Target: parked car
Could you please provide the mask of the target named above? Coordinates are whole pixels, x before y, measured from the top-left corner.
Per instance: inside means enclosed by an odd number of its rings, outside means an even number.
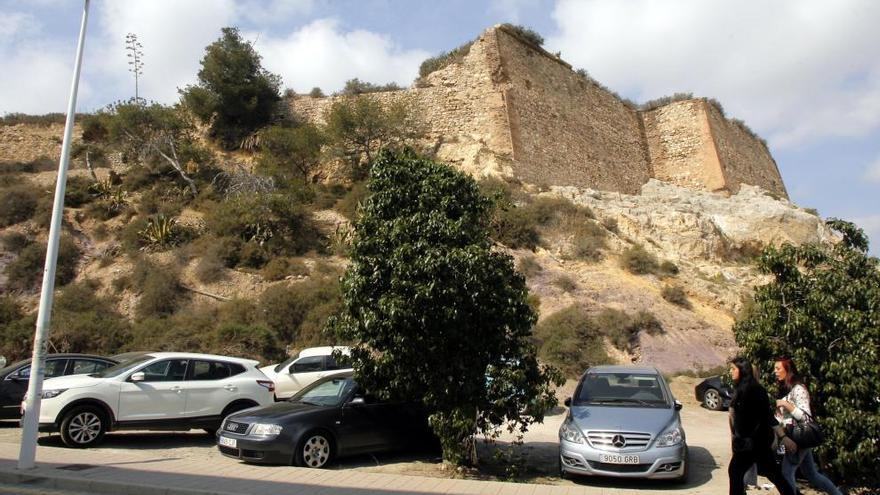
[[[561,477],[570,474],[641,478],[686,480],[688,473],[688,448],[679,413],[682,406],[674,397],[660,372],[655,368],[631,366],[598,366],[591,368],[581,377],[573,396],[564,402],[570,409],[559,430],[559,464]]]
[[[735,389],[720,376],[712,376],[704,380],[695,386],[695,399],[708,409],[716,411],[727,409],[729,406]]]
[[[324,346],[304,349],[297,355],[279,364],[262,367],[261,370],[264,374],[275,382],[277,400],[287,399],[317,380],[342,368],[337,363],[333,356],[334,350],[338,350],[341,354],[346,355],[350,354],[350,348],[346,346]]]
[[[0,370],[0,419],[19,419],[21,415],[21,403],[28,389],[31,370],[31,359],[16,362]],[[47,379],[62,376],[97,372],[115,365],[117,361],[110,358],[85,354],[47,354],[43,378]]]
[[[125,429],[182,430],[201,428],[213,434],[226,415],[248,408],[273,403],[274,384],[257,369],[257,361],[223,356],[189,353],[159,352],[145,354],[99,372],[88,375],[53,378],[45,381],[40,412],[40,431],[60,431],[63,442],[69,447],[90,447],[100,442],[106,432]]]
[[[218,434],[218,448],[223,455],[248,462],[286,464],[315,468],[325,467],[336,458],[358,453],[383,451],[419,445],[436,445],[436,440],[431,433],[424,408],[416,403],[394,403],[378,401],[358,386],[351,371],[340,371],[315,382],[288,400],[265,407],[239,412],[226,418]]]

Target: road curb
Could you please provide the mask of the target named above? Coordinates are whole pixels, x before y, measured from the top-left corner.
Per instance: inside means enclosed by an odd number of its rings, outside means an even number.
[[[0,483],[35,486],[88,493],[116,495],[120,494],[133,495],[227,495],[228,492],[221,492],[173,487],[172,488],[157,486],[133,485],[128,483],[61,475],[54,473],[47,473],[41,469],[24,471],[0,468]]]

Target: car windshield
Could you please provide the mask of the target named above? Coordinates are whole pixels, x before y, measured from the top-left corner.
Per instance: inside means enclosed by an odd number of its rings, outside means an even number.
[[[353,378],[349,377],[339,377],[317,382],[304,389],[289,399],[289,401],[315,405],[336,407],[342,405],[342,403],[356,385]]]
[[[299,357],[297,356],[293,356],[275,366],[274,370],[275,372],[279,372],[285,367],[291,363]]]
[[[619,373],[587,373],[580,385],[573,405],[614,405],[659,407],[668,405],[666,394],[659,380],[659,376],[654,374],[618,372]]]
[[[118,364],[95,373],[90,374],[89,376],[99,378],[109,378],[119,376],[140,365],[154,358],[152,355],[144,355],[143,356],[127,361]]]

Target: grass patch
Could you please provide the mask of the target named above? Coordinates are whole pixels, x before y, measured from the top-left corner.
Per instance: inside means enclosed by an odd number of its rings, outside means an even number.
[[[691,305],[684,290],[680,286],[674,285],[665,285],[661,291],[661,295],[664,300],[681,307],[690,309]]]
[[[572,293],[576,291],[578,287],[577,284],[573,278],[564,274],[559,276],[554,279],[553,284],[555,286],[561,290],[566,293]]]
[[[307,276],[309,273],[308,267],[301,260],[284,257],[272,258],[262,269],[261,274],[266,281],[276,281],[281,280],[289,276]]]
[[[518,271],[528,278],[534,277],[541,273],[543,269],[534,256],[530,255],[525,255],[518,260],[517,267]]]
[[[37,209],[41,193],[36,187],[29,184],[21,184],[15,187],[11,187],[0,189],[0,228],[16,224],[31,219],[34,215]]]
[[[29,291],[36,289],[41,282],[44,268],[47,247],[45,243],[31,243],[24,247],[13,261],[6,267],[5,272],[8,278],[9,287],[16,290]],[[69,235],[62,235],[59,246],[57,263],[55,284],[59,287],[71,282],[76,277],[76,268],[81,255],[81,251]]]

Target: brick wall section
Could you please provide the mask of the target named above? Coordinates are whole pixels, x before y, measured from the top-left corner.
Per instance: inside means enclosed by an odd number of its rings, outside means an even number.
[[[647,146],[650,157],[653,177],[679,186],[702,190],[715,191],[726,190],[727,186],[719,157],[716,151],[706,110],[706,105],[702,98],[675,102],[641,114],[644,124]]]
[[[617,97],[575,73],[570,66],[557,58],[522,42],[504,29],[496,29],[503,70],[506,77],[505,87],[514,146],[514,174],[527,182],[554,185],[571,185],[636,194],[650,177],[638,116]]]
[[[775,161],[764,144],[740,126],[724,117],[713,104],[705,104],[707,117],[710,124],[715,145],[722,164],[728,190],[734,193],[738,191],[742,184],[756,185],[774,194],[787,198],[787,192]]]

